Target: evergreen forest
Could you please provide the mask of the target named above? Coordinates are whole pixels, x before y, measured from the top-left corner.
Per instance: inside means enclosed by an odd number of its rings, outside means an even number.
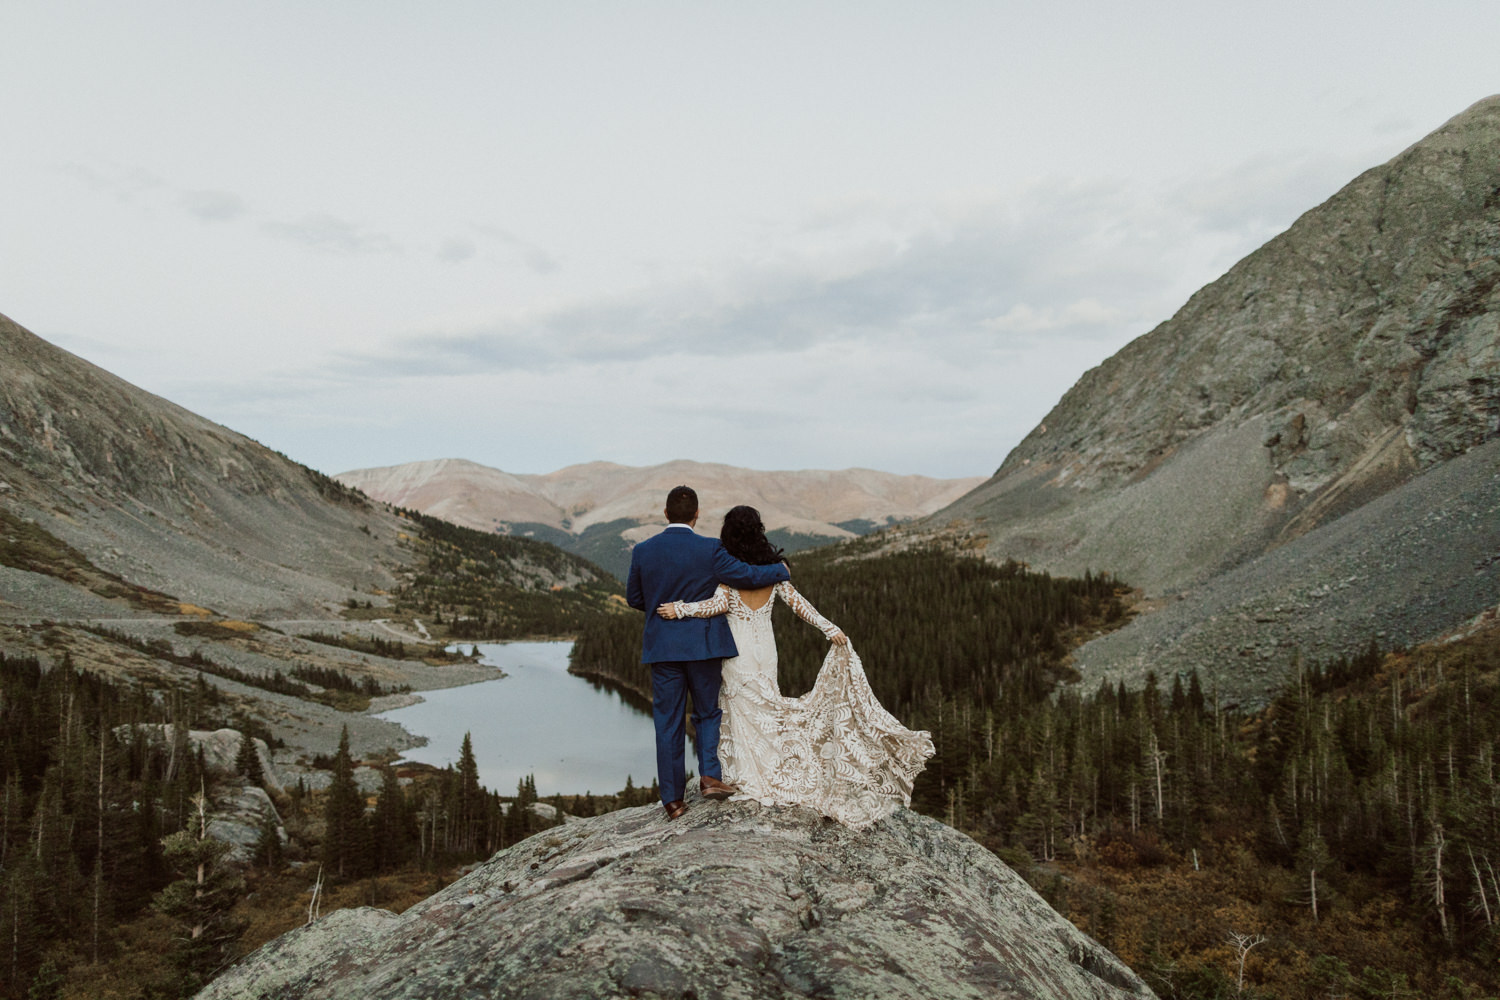
[[[350,904],[402,908],[440,888],[455,870],[559,822],[556,808],[582,815],[655,800],[654,789],[629,787],[620,793],[540,803],[534,779],[523,779],[513,796],[502,796],[481,785],[472,743],[466,734],[458,765],[441,769],[354,759],[345,734],[335,755],[317,762],[333,772],[330,786],[316,792],[299,783],[271,796],[282,829],[268,816],[250,858],[232,858],[230,845],[208,834],[223,799],[266,784],[261,760],[249,736],[264,733],[263,726],[230,712],[230,703],[204,672],[181,684],[122,683],[75,668],[67,655],[48,670],[36,658],[0,656],[0,997],[33,1000],[81,997],[169,998],[190,996],[230,960],[321,912]],[[188,732],[225,726],[244,732],[232,772],[210,765]],[[355,776],[361,764],[377,767],[382,783],[371,793]]]
[[[594,564],[542,541],[466,528],[413,510],[398,509],[397,514],[413,524],[414,534],[406,540],[415,547],[419,562],[416,574],[393,595],[396,615],[420,616],[438,639],[473,640],[551,637],[575,634],[585,623],[625,609],[620,583]],[[392,609],[380,609],[379,614],[391,615]]]

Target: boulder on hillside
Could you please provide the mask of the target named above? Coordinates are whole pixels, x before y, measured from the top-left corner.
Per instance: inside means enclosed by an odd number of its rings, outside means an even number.
[[[253,861],[256,847],[260,840],[265,822],[269,819],[276,829],[278,838],[285,844],[287,836],[279,815],[269,796],[263,788],[246,784],[232,784],[219,787],[213,794],[207,832],[214,839],[232,845],[228,859],[235,864],[249,864]]]
[[[199,994],[199,1000],[265,998],[613,997],[619,996],[775,998],[821,996],[884,998],[1007,998],[1120,1000],[1153,996],[1143,982],[1117,959],[1058,915],[1016,874],[969,838],[930,818],[904,811],[860,833],[801,809],[772,809],[753,803],[714,804],[696,800],[684,818],[669,824],[653,804],[546,830],[496,856],[449,887],[399,915],[369,908],[338,911],[272,941],[231,968]]]
[[[188,736],[194,750],[202,749],[205,762],[210,770],[226,774],[236,774],[235,763],[243,733],[234,729],[225,728],[213,731],[190,730]],[[253,738],[264,776],[264,787],[274,794],[283,794],[285,790],[273,760],[273,756],[265,740]],[[173,737],[171,724],[141,724],[135,728],[147,733],[152,740],[169,746]],[[127,733],[132,726],[121,726],[116,730],[117,734]]]
[[[269,818],[283,843],[288,839],[281,818],[267,790],[281,795],[284,790],[272,762],[272,755],[265,741],[255,738],[254,742],[265,778],[264,787],[251,784],[235,772],[235,761],[242,737],[240,731],[227,728],[213,731],[189,730],[189,742],[194,751],[201,748],[206,766],[220,777],[210,794],[208,832],[210,837],[231,845],[230,862],[243,865],[251,863],[265,823]],[[173,737],[171,724],[144,724],[134,727],[148,734],[148,739],[169,745]],[[119,726],[116,734],[124,738],[133,727]]]

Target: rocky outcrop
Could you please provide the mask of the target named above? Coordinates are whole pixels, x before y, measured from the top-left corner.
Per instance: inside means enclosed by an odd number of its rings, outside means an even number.
[[[277,837],[284,843],[287,837],[281,818],[265,789],[241,781],[219,785],[212,796],[211,809],[208,815],[207,831],[209,836],[230,845],[228,860],[235,864],[246,865],[251,863],[267,822],[275,828]]]
[[[1428,469],[1500,434],[1500,96],[1478,103],[1384,165],[1369,170],[1190,299],[1176,315],[1086,374],[1005,460],[991,480],[930,519],[935,528],[956,520],[987,536],[989,551],[1059,573],[1110,570],[1152,593],[1170,593],[1199,583],[1359,507]]]
[[[852,537],[888,523],[930,514],[979,484],[982,479],[937,479],[862,469],[763,472],[713,463],[678,461],[650,467],[631,467],[602,462],[571,466],[545,475],[515,475],[460,459],[443,459],[341,473],[337,479],[383,501],[428,513],[479,530],[502,530],[531,535],[587,557],[622,577],[628,568],[630,546],[660,529],[666,492],[682,482],[697,489],[704,512],[698,530],[717,535],[723,513],[736,504],[748,504],[760,510],[769,530],[783,532],[779,543],[794,547]]]
[[[281,795],[284,789],[270,750],[264,740],[254,737],[253,742],[264,776],[264,786],[252,785],[235,771],[235,762],[242,738],[240,731],[226,728],[213,731],[189,730],[188,736],[191,753],[201,753],[205,765],[215,778],[208,816],[208,835],[232,846],[229,858],[235,864],[249,864],[268,820],[282,839],[287,838],[281,818],[268,791]],[[123,737],[133,728],[146,734],[147,739],[167,747],[174,737],[171,724],[142,724],[138,726],[121,726],[116,732]]]
[[[188,730],[189,744],[194,752],[202,752],[205,766],[221,775],[236,774],[235,763],[243,736],[239,730],[225,728],[213,731]],[[285,791],[273,755],[265,741],[259,738],[252,738],[265,780],[265,787],[278,795]],[[173,737],[173,726],[169,724],[142,724],[134,727],[122,725],[121,732],[134,728],[147,734],[149,740],[164,746],[170,745]]]
[[[608,997],[782,998],[824,996],[855,998],[1146,998],[1152,993],[1127,967],[1056,914],[1025,882],[972,840],[929,818],[905,811],[858,833],[802,809],[767,809],[753,803],[708,804],[699,800],[682,820],[668,824],[653,805],[555,827],[498,854],[486,864],[400,916],[374,909],[342,910],[276,939],[231,968],[199,994],[200,1000],[267,998],[553,998]]]

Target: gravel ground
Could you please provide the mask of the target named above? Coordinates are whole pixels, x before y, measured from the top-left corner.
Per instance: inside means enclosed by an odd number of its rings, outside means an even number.
[[[1497,439],[1448,462],[1346,516],[1210,581],[1119,631],[1084,645],[1073,658],[1089,691],[1103,680],[1138,685],[1151,670],[1168,685],[1172,675],[1197,669],[1206,689],[1216,689],[1226,701],[1251,706],[1262,704],[1282,685],[1297,657],[1316,662],[1360,651],[1373,639],[1384,648],[1410,645],[1440,636],[1500,603],[1500,443]]]
[[[0,565],[0,621],[23,622],[42,620],[73,620],[87,618],[125,618],[148,617],[153,613],[137,611],[123,601],[112,601],[53,577]]]

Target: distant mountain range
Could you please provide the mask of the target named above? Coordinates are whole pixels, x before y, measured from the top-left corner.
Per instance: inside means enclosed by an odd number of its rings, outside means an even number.
[[[1333,656],[1374,639],[1387,647],[1427,639],[1500,601],[1500,404],[1500,96],[1479,102],[1385,164],[1369,170],[1195,295],[1177,314],[1084,375],[984,484],[937,513],[920,528],[928,536],[964,535],[994,558],[1015,558],[1063,575],[1105,569],[1174,604],[1081,651],[1079,664],[1126,681],[1196,667],[1213,673],[1220,684],[1253,697],[1275,683],[1297,656]]]
[[[535,537],[581,556],[622,578],[630,566],[630,548],[661,529],[667,490],[684,483],[696,490],[703,509],[696,531],[717,535],[725,512],[741,503],[758,509],[772,539],[789,552],[860,535],[937,510],[985,481],[980,477],[946,480],[862,469],[826,471],[765,472],[706,462],[673,462],[641,467],[593,461],[541,475],[519,475],[456,458],[343,472],[334,478],[388,504],[412,508],[469,528]]]
[[[703,511],[697,530],[717,535],[723,514],[734,505],[748,504],[759,509],[773,539],[790,552],[864,534],[877,528],[929,514],[979,485],[983,478],[941,479],[857,469],[834,471],[758,471],[711,463],[676,461],[649,467],[632,467],[603,462],[576,465],[543,475],[512,474],[462,459],[442,459],[340,473],[335,479],[376,499],[420,511],[475,529],[532,536],[579,554],[622,578],[628,569],[631,546],[661,529],[665,496],[674,485],[688,484],[698,491]]]

